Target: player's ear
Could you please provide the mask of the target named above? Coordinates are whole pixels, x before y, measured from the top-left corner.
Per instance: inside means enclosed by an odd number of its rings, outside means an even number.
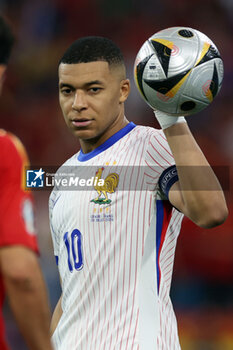
[[[0,64],[0,93],[1,95],[3,85],[5,78],[5,73],[7,66],[4,64]]]
[[[130,92],[130,83],[129,79],[123,79],[120,83],[120,93],[119,102],[121,103],[125,102],[128,97],[128,96]]]

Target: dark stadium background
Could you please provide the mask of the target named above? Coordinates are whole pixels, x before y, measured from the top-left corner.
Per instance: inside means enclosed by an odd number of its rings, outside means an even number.
[[[59,165],[79,149],[79,144],[69,132],[66,127],[58,105],[57,68],[58,60],[67,46],[76,38],[87,35],[98,35],[110,37],[122,48],[132,83],[132,92],[126,106],[126,113],[129,119],[139,124],[157,126],[151,110],[142,100],[135,88],[133,80],[133,63],[137,52],[147,37],[160,30],[170,26],[189,26],[200,30],[210,37],[218,47],[224,60],[225,74],[222,90],[214,102],[202,113],[188,118],[189,124],[195,136],[211,164],[224,167],[223,180],[230,212],[229,219],[221,226],[211,230],[200,229],[185,219],[178,243],[172,288],[172,297],[178,320],[182,349],[187,350],[233,350],[233,224],[232,209],[233,117],[233,99],[232,95],[233,67],[232,63],[233,51],[233,0],[146,0],[112,0],[0,0],[0,10],[11,22],[17,39],[7,74],[4,91],[0,101],[1,126],[17,134],[26,146],[33,166],[46,165]],[[41,251],[41,263],[48,287],[51,305],[53,310],[60,292],[49,229],[47,203],[49,192],[37,191],[35,195],[37,212],[36,220]],[[8,337],[13,350],[26,350],[23,344],[6,305],[5,310]]]

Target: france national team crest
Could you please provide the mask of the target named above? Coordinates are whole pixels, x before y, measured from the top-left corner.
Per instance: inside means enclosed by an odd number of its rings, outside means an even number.
[[[105,179],[101,179],[103,170],[104,170],[104,167],[101,168],[100,167],[96,173],[95,178],[97,180],[94,185],[95,190],[97,191],[98,195],[96,198],[90,201],[100,205],[103,204],[109,204],[112,202],[111,201],[108,197],[108,193],[114,193],[118,185],[119,179],[119,175],[115,173],[111,173],[107,175]],[[99,180],[103,180],[103,184],[99,184]]]
[[[41,167],[39,170],[27,170],[26,175],[26,186],[29,188],[39,188],[44,186],[44,172]]]

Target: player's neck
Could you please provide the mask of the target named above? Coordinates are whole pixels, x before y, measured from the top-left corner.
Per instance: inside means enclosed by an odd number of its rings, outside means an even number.
[[[118,121],[115,125],[114,123],[104,132],[100,135],[99,134],[96,138],[85,140],[80,140],[79,139],[83,154],[84,153],[89,153],[101,145],[113,135],[126,126],[129,122],[126,118],[124,115],[124,117],[120,122]]]

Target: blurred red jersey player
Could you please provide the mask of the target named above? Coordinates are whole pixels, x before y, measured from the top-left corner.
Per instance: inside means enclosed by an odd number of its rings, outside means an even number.
[[[1,229],[0,240],[0,246],[15,244],[21,244],[27,246],[36,252],[38,252],[37,243],[35,235],[33,207],[32,197],[30,192],[24,190],[24,167],[29,165],[28,159],[25,148],[16,136],[0,128],[0,184],[1,191],[0,206],[1,220],[0,225]]]
[[[27,155],[22,144],[17,137],[3,130],[0,130],[0,349],[5,350],[9,349],[5,339],[5,334],[3,316],[1,311],[5,293],[7,295],[10,306],[20,331],[27,345],[29,350],[52,350],[49,331],[50,315],[46,290],[38,259],[38,249],[34,226],[33,204],[31,193],[24,190],[23,175],[25,167],[28,163]],[[0,93],[3,85],[4,76],[13,42],[13,37],[10,28],[3,18],[0,15]]]
[[[24,184],[22,180],[23,171],[26,164],[28,166],[27,156],[23,146],[19,139],[4,130],[0,129],[0,189],[1,193],[0,200],[0,248],[10,246],[14,246],[18,245],[27,247],[38,254],[38,248],[35,233],[32,197],[29,192],[25,192],[23,188]],[[4,327],[2,315],[0,313],[0,349],[6,349],[3,338],[4,338]],[[3,283],[1,279],[0,284],[0,304],[2,307],[5,292]]]

